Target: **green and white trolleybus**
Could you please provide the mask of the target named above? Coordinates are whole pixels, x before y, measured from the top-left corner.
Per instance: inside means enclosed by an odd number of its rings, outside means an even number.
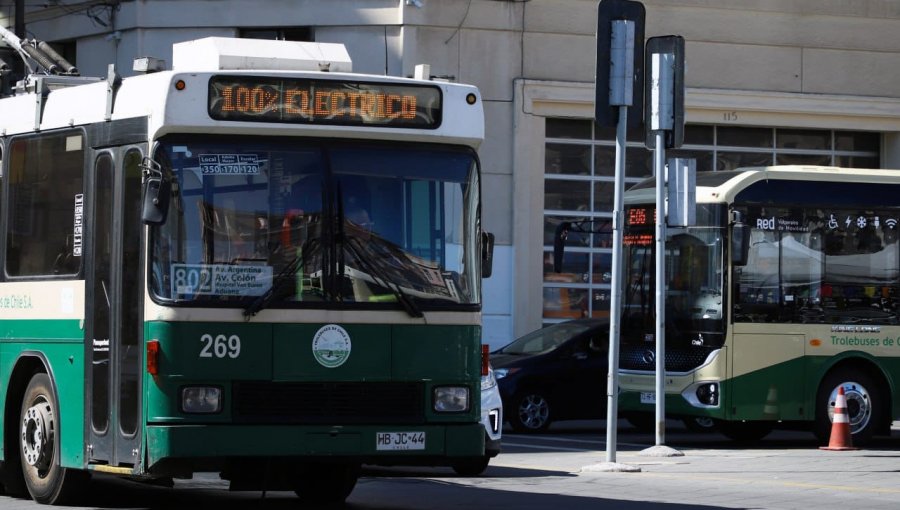
[[[111,67],[108,79],[81,78],[65,72],[31,74],[0,101],[0,159],[2,163],[2,218],[0,228],[0,422],[4,484],[8,491],[27,491],[40,503],[58,503],[77,491],[91,471],[148,479],[188,477],[199,471],[216,471],[236,489],[293,490],[310,501],[342,502],[353,489],[362,463],[454,465],[484,456],[485,433],[480,421],[479,387],[488,365],[481,346],[481,279],[489,274],[493,237],[481,231],[479,165],[476,150],[484,135],[482,102],[476,87],[444,82],[354,74],[342,45],[211,38],[174,45],[172,68],[120,79]],[[144,59],[144,67],[153,72],[155,61]]]
[[[666,228],[666,376],[664,381],[667,414],[685,417],[707,417],[717,422],[721,431],[734,439],[751,440],[763,437],[775,426],[810,427],[822,441],[828,441],[837,390],[844,386],[853,441],[862,444],[874,434],[889,433],[892,420],[900,417],[900,223],[900,171],[784,166],[697,174],[696,226]],[[654,277],[655,185],[651,179],[626,192],[624,218],[625,268],[620,360],[620,402],[623,415],[653,412],[655,400]]]

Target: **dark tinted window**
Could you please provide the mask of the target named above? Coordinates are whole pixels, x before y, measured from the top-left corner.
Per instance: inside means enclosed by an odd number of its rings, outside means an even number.
[[[7,272],[10,276],[73,275],[79,271],[82,253],[82,235],[84,215],[83,176],[84,154],[84,136],[79,130],[14,140],[10,146],[9,185],[9,224],[7,242]]]
[[[735,322],[777,322],[855,324],[897,324],[896,311],[900,302],[900,267],[898,263],[898,225],[900,210],[835,207],[782,208],[750,206],[743,210],[752,227],[748,264],[735,269]]]

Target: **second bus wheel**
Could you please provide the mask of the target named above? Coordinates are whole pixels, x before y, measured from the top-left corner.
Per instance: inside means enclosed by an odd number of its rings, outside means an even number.
[[[839,388],[843,386],[847,406],[846,410],[850,424],[851,440],[855,446],[862,446],[870,441],[878,425],[882,422],[885,410],[882,400],[875,382],[865,371],[843,368],[828,374],[823,380],[817,393],[814,432],[818,439],[825,445],[829,442],[832,426],[835,404]]]
[[[86,472],[60,467],[60,453],[59,408],[53,393],[50,377],[44,373],[38,373],[32,377],[25,391],[20,414],[20,445],[19,450],[23,475],[28,492],[36,502],[44,504],[60,504],[74,501],[82,492],[89,476]]]

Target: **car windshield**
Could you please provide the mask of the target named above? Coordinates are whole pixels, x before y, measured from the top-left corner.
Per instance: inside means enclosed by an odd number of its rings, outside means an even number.
[[[163,139],[154,157],[170,174],[173,191],[166,223],[152,230],[151,293],[160,301],[246,307],[254,313],[263,307],[402,307],[413,313],[428,307],[441,308],[477,304],[480,294],[480,266],[477,262],[478,195],[477,164],[473,151],[453,147],[311,141],[273,138],[221,138],[180,136]]]
[[[524,335],[496,352],[502,354],[539,354],[550,351],[558,347],[568,340],[581,334],[591,328],[591,324],[576,322],[563,322],[540,329]]]

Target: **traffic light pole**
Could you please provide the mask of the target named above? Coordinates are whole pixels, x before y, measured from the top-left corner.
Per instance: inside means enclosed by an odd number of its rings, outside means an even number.
[[[615,190],[614,195],[611,282],[608,363],[606,450],[606,463],[616,463],[616,458],[618,405],[618,375],[621,321],[622,264],[624,193],[624,183],[627,123],[627,106],[621,106],[617,128],[615,160]]]
[[[655,221],[656,239],[656,246],[655,306],[656,310],[655,337],[656,344],[655,359],[656,376],[655,383],[655,446],[665,445],[665,295],[666,291],[665,270],[665,241],[666,237],[665,192],[666,188],[665,169],[665,132],[659,129],[656,133],[656,143],[654,153],[654,169],[656,180],[656,217]]]

